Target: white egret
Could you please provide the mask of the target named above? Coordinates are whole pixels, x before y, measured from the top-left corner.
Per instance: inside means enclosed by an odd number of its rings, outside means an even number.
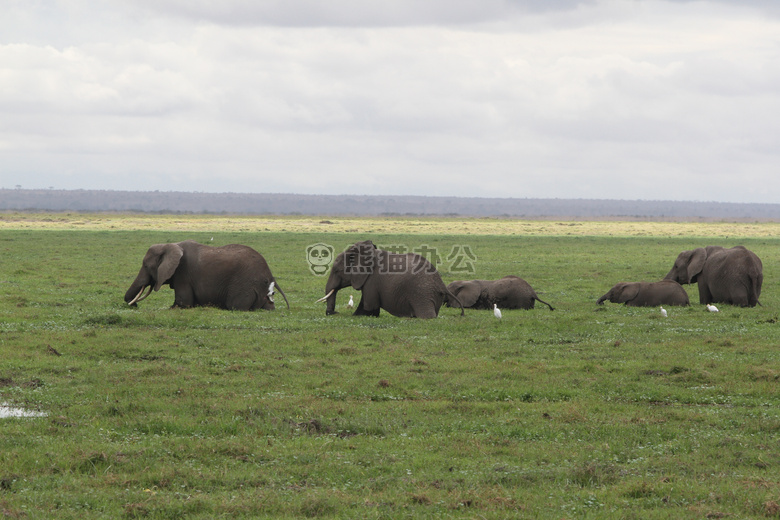
[[[496,306],[498,305],[494,303],[494,307],[493,312],[495,317],[500,319],[502,316],[501,310]]]
[[[354,306],[353,296],[351,295],[350,294],[349,300],[347,304],[347,308],[352,309]]]
[[[707,304],[707,310],[710,312],[719,312],[718,308],[715,306],[711,304]]]
[[[668,315],[667,311],[661,306],[660,309],[661,314],[663,317],[667,317]]]

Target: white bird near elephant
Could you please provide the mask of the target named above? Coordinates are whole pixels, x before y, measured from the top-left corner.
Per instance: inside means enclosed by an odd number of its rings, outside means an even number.
[[[496,306],[498,305],[494,303],[493,313],[496,318],[500,319],[502,318],[502,314],[500,309]]]
[[[660,310],[660,312],[663,317],[667,317],[668,315],[667,311],[661,305]]]
[[[347,304],[347,308],[352,309],[354,306],[353,296],[351,295],[350,294],[349,300]]]
[[[719,312],[719,309],[715,306],[711,304],[707,304],[706,307],[709,312]]]

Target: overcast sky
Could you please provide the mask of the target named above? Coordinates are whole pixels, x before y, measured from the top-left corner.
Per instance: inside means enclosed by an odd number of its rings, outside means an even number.
[[[0,187],[182,191],[588,198],[780,203],[780,2],[774,0],[125,0],[0,0]]]

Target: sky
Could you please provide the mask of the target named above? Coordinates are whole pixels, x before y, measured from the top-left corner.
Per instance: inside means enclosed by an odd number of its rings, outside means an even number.
[[[0,187],[4,188],[488,197],[629,199],[780,203],[780,2],[773,0],[92,0],[0,0]]]

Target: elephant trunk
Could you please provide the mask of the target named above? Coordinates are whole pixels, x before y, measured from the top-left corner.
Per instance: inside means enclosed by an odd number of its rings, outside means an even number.
[[[150,294],[153,287],[147,276],[144,276],[143,273],[139,273],[139,274],[128,289],[124,297],[124,301],[130,305],[132,305],[144,299]],[[146,288],[150,288],[148,294],[142,296],[142,294]]]
[[[336,303],[336,298],[338,291],[337,289],[332,289],[328,294],[326,298],[326,315],[332,315],[338,313],[335,309]]]
[[[317,301],[326,301],[326,315],[330,315],[337,314],[336,307],[336,303],[337,295],[340,289],[349,285],[349,281],[344,279],[338,274],[335,265],[332,269],[327,281],[325,289],[325,296]]]
[[[611,293],[608,293],[602,296],[597,300],[597,304],[602,305],[603,305],[605,300],[609,299],[609,294]]]
[[[336,314],[335,307],[336,296],[338,289],[331,289],[326,295],[316,301],[315,303],[319,303],[325,301],[327,302],[326,309],[326,315]]]

